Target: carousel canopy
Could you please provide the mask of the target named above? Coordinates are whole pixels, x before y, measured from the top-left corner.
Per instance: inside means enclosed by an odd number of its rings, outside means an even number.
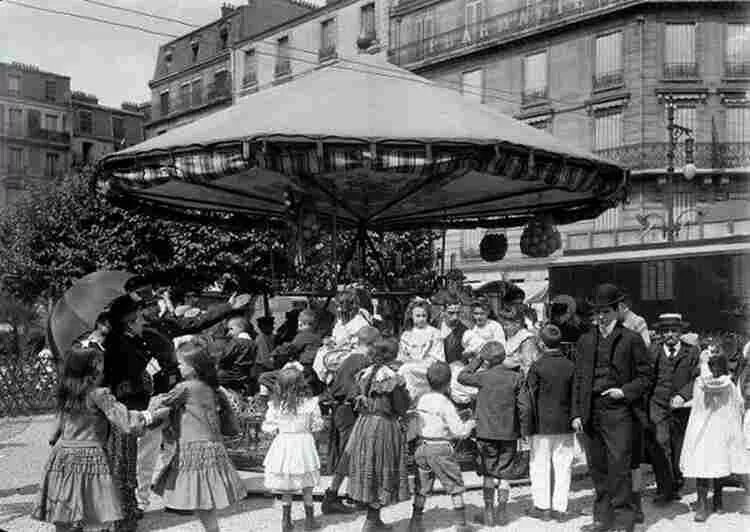
[[[483,105],[469,102],[456,92],[387,63],[358,59],[355,66],[342,62],[315,70],[287,83],[259,91],[226,109],[104,158],[98,166],[99,183],[111,199],[122,205],[145,207],[163,214],[212,215],[229,222],[234,219],[265,224],[285,220],[295,206],[304,205],[324,220],[336,214],[339,226],[389,230],[437,227],[519,226],[538,214],[550,214],[559,224],[594,217],[623,198],[628,174],[620,167]]]

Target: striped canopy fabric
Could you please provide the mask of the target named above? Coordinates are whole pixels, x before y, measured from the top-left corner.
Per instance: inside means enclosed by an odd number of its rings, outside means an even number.
[[[482,105],[465,101],[460,94],[386,63],[357,59],[355,64],[343,61],[316,70],[295,80],[245,97],[229,108],[102,159],[97,170],[101,189],[114,201],[124,206],[146,208],[165,215],[214,216],[216,221],[258,224],[282,222],[289,216],[290,203],[302,202],[324,221],[335,214],[342,227],[365,227],[378,230],[522,225],[537,214],[550,215],[560,224],[593,217],[624,199],[628,173],[616,165]]]

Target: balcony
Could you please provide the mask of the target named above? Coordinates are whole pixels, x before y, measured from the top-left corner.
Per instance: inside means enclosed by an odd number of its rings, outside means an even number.
[[[750,78],[750,61],[726,61],[725,64],[725,76],[735,78]]]
[[[226,82],[220,83],[214,83],[208,84],[206,92],[206,103],[210,103],[228,98],[231,98],[231,93],[230,82],[228,79]]]
[[[547,102],[547,86],[530,89],[524,89],[522,96],[522,105],[527,106],[539,105]]]
[[[335,45],[329,45],[329,46],[319,49],[318,54],[318,59],[320,63],[321,63],[335,59],[338,57],[337,51]]]
[[[389,50],[389,61],[399,65],[405,65],[435,58],[451,53],[483,45],[495,44],[500,41],[520,38],[523,33],[539,30],[586,17],[594,16],[606,9],[638,3],[634,0],[540,0],[534,4],[487,18],[477,23],[462,25],[427,38],[411,41],[399,47]]]
[[[291,76],[291,62],[287,59],[285,60],[280,60],[275,64],[274,71],[274,75],[277,80],[281,78],[285,78],[286,77]]]
[[[38,130],[30,132],[29,137],[31,138],[49,141],[50,142],[68,144],[71,138],[69,132],[64,132],[45,129],[38,129]]]
[[[621,87],[624,82],[623,69],[596,74],[593,78],[593,90],[598,91]]]
[[[684,62],[680,63],[664,63],[664,78],[671,80],[690,80],[698,78],[698,66],[696,62]]]
[[[694,162],[698,169],[722,169],[745,168],[750,167],[750,141],[748,142],[695,143],[694,150]],[[596,152],[599,156],[621,164],[631,170],[643,170],[666,169],[667,161],[668,142],[656,143],[634,144],[605,150],[600,150]],[[684,150],[679,147],[675,152],[675,167],[678,168],[684,165]]]

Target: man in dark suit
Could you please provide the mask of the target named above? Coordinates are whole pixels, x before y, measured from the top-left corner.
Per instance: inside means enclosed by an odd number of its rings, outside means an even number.
[[[462,306],[457,296],[449,295],[444,304],[444,319],[440,326],[442,336],[444,345],[445,360],[448,364],[462,360],[464,349],[462,343],[463,336],[467,328],[460,319]]]
[[[597,287],[593,304],[598,324],[592,330],[581,336],[577,344],[571,422],[573,429],[584,434],[587,459],[595,489],[594,522],[581,529],[588,532],[622,531],[633,532],[635,513],[631,492],[632,488],[631,459],[635,418],[634,404],[650,387],[652,370],[645,344],[640,336],[622,326],[617,319],[617,306],[624,296],[615,285],[604,284]]]
[[[662,333],[662,339],[654,344],[651,349],[651,361],[654,367],[654,382],[648,397],[648,412],[650,422],[646,440],[656,478],[659,495],[654,501],[655,505],[666,504],[677,498],[683,481],[679,466],[679,460],[690,411],[684,404],[691,400],[694,380],[697,375],[700,354],[697,348],[680,341],[680,337],[688,325],[679,314],[662,314],[654,328]]]

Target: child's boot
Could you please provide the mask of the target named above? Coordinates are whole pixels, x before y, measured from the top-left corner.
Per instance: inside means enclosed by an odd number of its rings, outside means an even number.
[[[305,519],[304,530],[309,531],[321,529],[322,525],[314,519],[314,509],[313,505],[305,505]]]
[[[507,509],[507,505],[509,497],[509,489],[499,488],[497,492],[497,499],[496,524],[501,526],[505,526],[508,520]]]
[[[723,512],[723,479],[719,478],[715,478],[713,481],[713,487],[712,510],[718,513]]]
[[[369,507],[367,511],[367,516],[363,526],[362,532],[384,532],[391,531],[393,527],[384,523],[380,516],[380,511],[381,510]]]
[[[633,503],[635,510],[635,516],[634,521],[639,524],[644,523],[645,519],[642,507],[642,497],[640,491],[632,491],[632,497]]]
[[[495,519],[494,500],[495,488],[483,488],[484,504],[484,508],[482,517],[481,522],[486,526],[490,527],[495,526]]]
[[[324,497],[321,506],[321,510],[323,514],[350,514],[355,512],[355,509],[347,506],[338,498],[337,494],[329,489],[324,492]]]
[[[423,516],[424,508],[416,505],[414,505],[409,525],[409,532],[424,532]]]
[[[709,513],[707,497],[708,491],[708,479],[696,479],[697,500],[694,519],[695,522],[706,522]]]
[[[291,532],[294,528],[291,518],[291,505],[282,505],[282,532]]]
[[[454,514],[455,532],[473,532],[474,528],[467,524],[465,508],[464,506],[453,509]]]

